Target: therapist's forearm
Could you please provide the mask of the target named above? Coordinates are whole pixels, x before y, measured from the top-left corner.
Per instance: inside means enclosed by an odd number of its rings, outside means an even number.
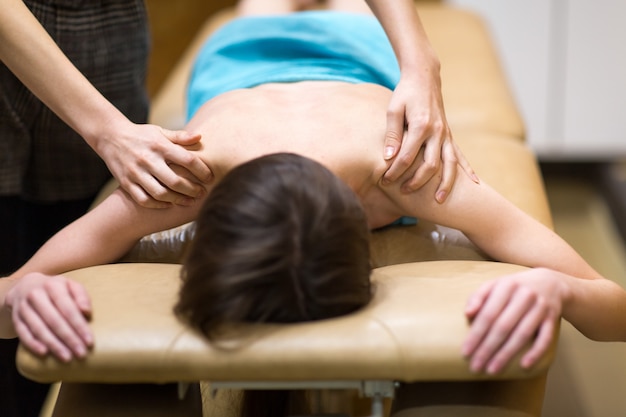
[[[99,92],[69,60],[21,0],[0,0],[0,58],[4,63],[32,92],[64,121],[75,130],[97,151],[97,140],[102,137],[106,137],[109,130],[118,128],[130,121],[105,98]]]
[[[392,45],[402,71],[405,71],[422,67],[426,64],[435,67],[438,72],[439,61],[431,45],[418,14],[413,0],[365,0],[381,23]]]

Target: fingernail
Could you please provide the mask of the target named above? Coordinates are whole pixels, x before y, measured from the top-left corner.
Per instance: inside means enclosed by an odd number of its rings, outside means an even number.
[[[480,180],[476,174],[473,174],[472,177],[473,181],[478,184],[479,182],[480,184]]]
[[[64,362],[68,362],[72,359],[72,355],[71,352],[64,350],[61,352],[60,353],[60,359]]]
[[[520,365],[523,369],[529,369],[532,365],[534,361],[534,359],[524,357],[526,358],[522,358]]]
[[[482,369],[482,364],[481,364],[478,362],[475,361],[471,363],[470,367],[470,371],[474,373],[480,373]]]
[[[490,375],[494,375],[498,373],[499,373],[500,370],[498,365],[494,364],[490,364],[487,368],[486,372]]]
[[[84,347],[81,345],[77,345],[74,347],[74,351],[77,356],[81,358],[85,356],[86,355],[86,351]]]
[[[465,311],[473,311],[476,305],[476,299],[475,297],[471,297],[467,302],[466,304]]]
[[[386,146],[384,149],[384,158],[387,159],[391,158],[394,155],[395,149],[393,146]]]

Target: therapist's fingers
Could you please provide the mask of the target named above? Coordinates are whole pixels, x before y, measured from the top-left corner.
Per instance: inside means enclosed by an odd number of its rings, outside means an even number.
[[[175,170],[176,164],[167,164],[162,161],[150,167],[150,171],[146,170],[139,174],[138,173],[137,182],[128,184],[124,188],[134,200],[144,207],[151,208],[167,208],[174,204],[182,206],[189,206],[194,204],[205,192],[205,188],[194,179],[193,174],[184,175],[179,172],[182,170]],[[172,190],[175,188],[180,190],[184,189],[185,194]],[[187,151],[181,148],[183,152]],[[186,169],[185,172],[190,173]],[[193,197],[189,196],[190,193]]]
[[[173,143],[182,146],[174,147],[170,147],[165,155],[167,161],[171,164],[179,165],[189,171],[197,182],[202,183],[206,183],[210,182],[213,176],[211,171],[208,167],[197,154],[191,152],[185,148],[183,146],[191,146],[198,143],[201,138],[200,134],[196,134],[183,131],[172,131],[161,128],[162,133]],[[189,194],[186,190],[169,187],[173,190],[191,197],[197,197],[197,194],[203,191],[194,186]]]
[[[443,163],[442,178],[439,186],[436,192],[435,197],[436,201],[440,203],[440,204],[444,202],[450,193],[452,189],[454,183],[456,179],[457,171],[457,167],[458,167],[456,158],[448,158],[450,157],[444,159]]]
[[[453,140],[450,130],[442,121],[438,123],[432,123],[428,130],[428,137],[421,139],[425,148],[424,159],[411,179],[407,181],[403,184],[403,192],[411,192],[417,190],[429,181],[439,171],[442,166],[440,183],[436,193],[436,200],[440,203],[444,202],[447,196],[450,192],[456,178],[457,170],[457,165],[462,157],[464,164],[469,166]]]
[[[201,139],[201,134],[197,133],[189,132],[185,130],[179,130],[173,131],[165,128],[161,128],[162,134],[165,136],[173,143],[184,146],[190,146],[198,143]]]
[[[163,151],[162,158],[155,160],[151,166],[145,168],[148,175],[142,175],[141,185],[150,197],[158,201],[187,206],[191,204],[205,192],[202,184],[208,183],[212,177],[211,172],[204,162],[197,155],[178,145],[170,144]],[[174,170],[172,166],[182,166],[189,175],[181,175]]]
[[[423,141],[419,139],[416,141],[424,147],[423,158],[419,163],[416,170],[411,177],[403,183],[401,190],[407,194],[420,188],[428,182],[439,170],[441,163],[441,146],[440,142],[432,137],[430,137]]]
[[[418,122],[410,123],[405,118],[405,113],[406,109],[404,105],[397,105],[392,102],[387,112],[387,128],[385,137],[384,156],[386,160],[392,160],[391,165],[385,173],[383,177],[383,184],[389,184],[401,178],[414,164],[424,142],[423,135],[424,126]]]
[[[405,129],[404,108],[403,106],[395,108],[391,103],[387,113],[385,138],[383,150],[384,154],[383,155],[385,160],[390,160],[396,157],[401,147]]]
[[[453,188],[458,172],[459,165],[468,177],[474,182],[478,184],[480,181],[478,177],[458,146],[450,137],[449,139],[444,142],[442,149],[442,155],[443,167],[441,181],[434,198],[440,203],[443,203]]]
[[[133,200],[143,207],[154,209],[163,209],[171,207],[173,203],[166,201],[160,201],[151,196],[154,195],[166,195],[167,189],[149,174],[146,174],[142,184],[135,182],[120,181],[120,186]]]
[[[452,142],[452,151],[454,152],[455,158],[457,162],[461,167],[465,173],[471,179],[476,183],[480,183],[480,179],[459,147],[456,142]]]
[[[442,149],[442,156],[443,166],[441,180],[435,195],[436,201],[440,203],[444,202],[451,191],[456,178],[458,166],[458,160],[456,154],[456,147],[450,140],[444,142]]]
[[[172,131],[153,125],[134,125],[134,129],[127,134],[124,141],[120,140],[121,145],[106,147],[107,165],[119,182],[122,189],[126,191],[132,199],[142,206],[150,208],[167,208],[173,204],[188,206],[204,194],[204,185],[212,180],[212,173],[196,152],[190,150],[200,141],[200,135],[181,131]],[[190,175],[182,176],[172,169],[173,165],[183,166]]]
[[[404,192],[410,192],[411,190],[406,181],[413,181],[422,185],[424,181],[420,180],[424,175],[428,175],[432,176],[432,172],[436,169],[432,162],[432,159],[427,161],[424,157],[426,149],[422,149],[424,141],[421,137],[414,133],[413,129],[407,129],[402,140],[402,145],[383,177],[383,184],[387,185],[395,181],[409,177],[409,179],[403,182],[401,189]],[[417,179],[414,178],[420,169]],[[421,155],[422,159],[417,160]]]

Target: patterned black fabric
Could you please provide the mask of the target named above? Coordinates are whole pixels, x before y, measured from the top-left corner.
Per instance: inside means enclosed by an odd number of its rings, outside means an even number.
[[[95,193],[110,176],[106,166],[78,134],[69,128],[23,86],[4,65],[0,65],[0,195],[19,195],[30,200],[44,202],[84,198]],[[139,0],[25,0],[26,4],[73,63],[109,101],[136,123],[146,123],[148,108],[145,87],[145,77],[149,46],[148,25],[143,2]]]
[[[4,65],[0,62],[0,228],[4,242],[0,248],[0,275],[8,274],[24,263],[43,242],[58,230],[84,213],[97,192],[110,175],[105,165],[82,138],[60,120],[36,98],[28,90]],[[145,91],[145,78],[149,44],[148,24],[143,2],[139,0],[24,0],[26,4],[69,58],[100,92],[130,119],[138,124],[147,120],[147,97]],[[35,383],[21,376],[15,368],[15,352],[18,340],[0,340],[0,417],[37,417],[48,390],[48,385]]]

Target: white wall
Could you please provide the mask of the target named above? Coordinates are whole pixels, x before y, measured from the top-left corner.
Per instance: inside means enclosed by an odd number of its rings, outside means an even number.
[[[543,160],[569,159],[586,160],[613,159],[626,157],[626,24],[626,0],[446,0],[447,3],[475,10],[484,17],[489,26],[526,124],[528,141]]]

